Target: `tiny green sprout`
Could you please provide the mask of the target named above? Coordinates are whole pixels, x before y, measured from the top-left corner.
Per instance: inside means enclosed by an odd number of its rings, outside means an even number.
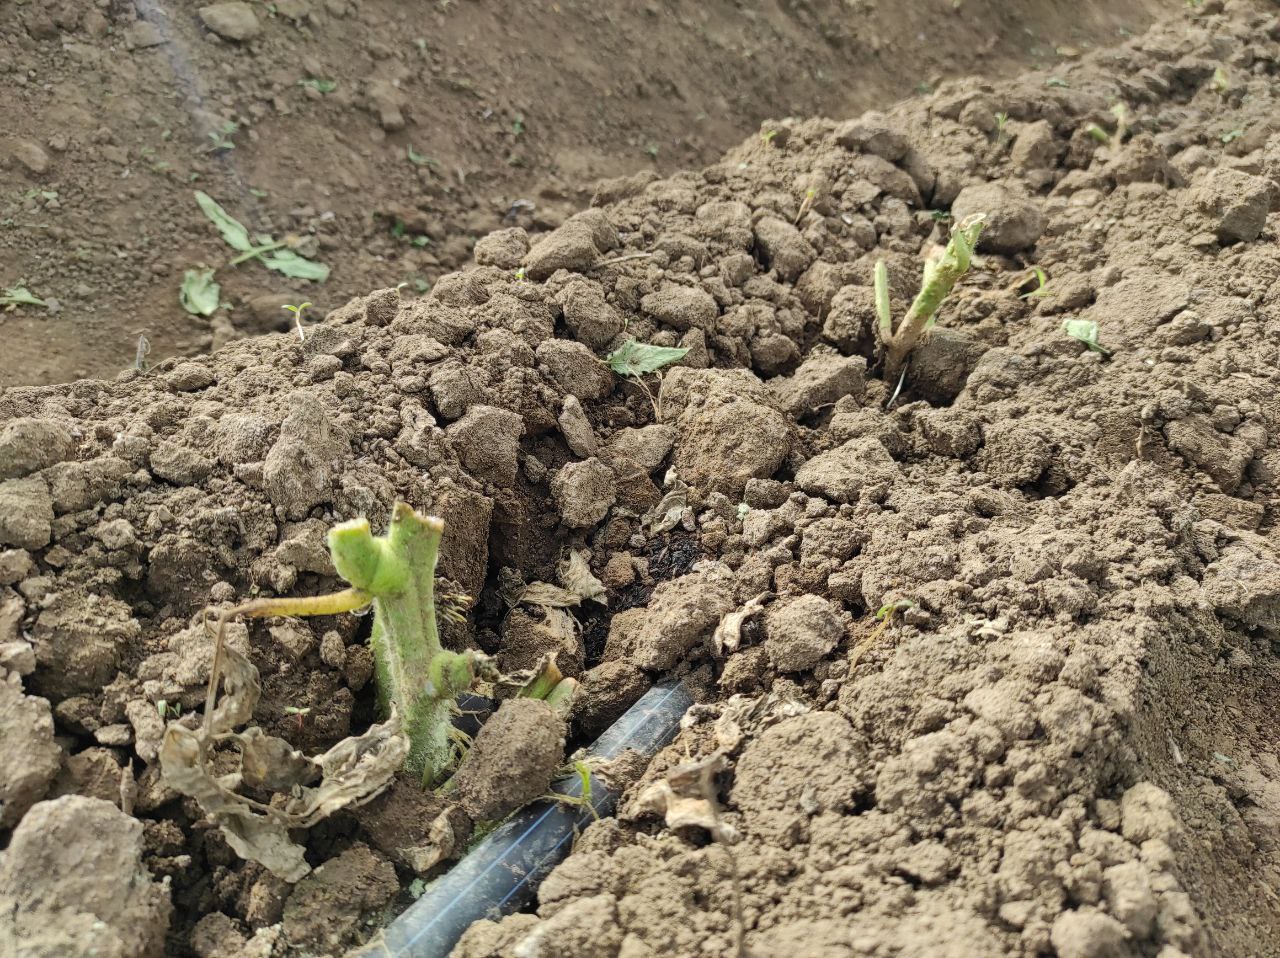
[[[523,266],[520,267],[515,270],[515,280],[520,283],[526,282],[527,276],[527,268]]]
[[[414,247],[423,248],[430,245],[431,241],[429,237],[425,235],[415,235],[411,241],[411,243]]]
[[[1055,76],[1051,76],[1045,80],[1044,86],[1052,88],[1069,88],[1069,83],[1061,78]]]
[[[815,188],[810,187],[806,190],[805,195],[801,203],[797,214],[793,222],[798,224],[811,209],[816,198],[817,192]]]
[[[1048,276],[1044,269],[1038,266],[1034,265],[1029,268],[1032,274],[1030,278],[1035,280],[1037,284],[1035,288],[1020,295],[1021,299],[1040,299],[1052,294],[1048,287]]]
[[[312,77],[308,77],[298,82],[300,86],[308,87],[317,91],[322,94],[327,94],[336,89],[337,84],[337,80]]]
[[[778,129],[769,129],[761,132],[760,137],[761,141],[766,145],[770,145],[778,134]]]
[[[21,281],[13,286],[5,288],[0,296],[0,306],[10,312],[21,306],[27,305],[36,306],[47,306],[47,303],[30,292]]]
[[[309,307],[313,305],[309,302],[305,302],[301,304],[295,305],[285,304],[282,308],[293,313],[296,327],[300,340],[305,341],[305,334],[302,322],[303,312]]]
[[[750,512],[751,508],[747,503],[742,502],[737,505],[736,514],[739,521],[743,521]]]
[[[1228,74],[1220,64],[1214,71],[1211,81],[1211,88],[1220,95],[1225,93],[1229,85]]]
[[[659,155],[659,148],[656,144],[650,143],[645,148],[644,152],[652,159],[656,160]]]
[[[304,726],[306,716],[311,713],[311,707],[301,707],[289,705],[284,707],[283,711],[287,714],[297,717],[297,728],[300,733]]]
[[[593,788],[590,767],[586,761],[577,760],[572,763],[571,768],[577,779],[579,787],[578,795],[552,791],[542,796],[544,800],[586,809],[594,819],[599,820],[599,815],[592,801],[593,797]]]
[[[1220,135],[1219,139],[1224,144],[1228,144],[1243,136],[1245,132],[1243,128],[1236,128],[1231,130],[1227,131]]]
[[[1096,124],[1092,123],[1085,128],[1085,132],[1093,139],[1100,144],[1105,145],[1109,143],[1111,139],[1111,135],[1104,129]]]
[[[160,699],[155,702],[159,717],[163,720],[171,718],[175,720],[181,717],[182,711],[181,703],[170,703],[164,699]]]
[[[239,125],[233,121],[225,121],[218,130],[211,131],[207,135],[212,142],[208,152],[213,153],[227,152],[236,149],[235,144],[230,137],[239,131]]]
[[[406,155],[409,161],[417,166],[425,166],[435,163],[430,158],[422,154],[416,152],[411,145],[406,147]]]
[[[1084,344],[1089,350],[1097,352],[1109,358],[1113,351],[1098,343],[1098,327],[1096,321],[1081,319],[1068,319],[1063,321],[1062,326],[1063,332]]]
[[[905,611],[915,606],[916,603],[906,600],[891,600],[880,607],[875,614],[875,618],[879,621],[884,621],[896,613]]]
[[[878,623],[862,641],[857,644],[849,654],[848,671],[852,674],[864,653],[883,638],[888,631],[896,614],[914,607],[916,603],[903,599],[889,600],[879,608],[874,616]]]
[[[513,135],[518,137],[524,133],[526,129],[524,119],[522,114],[516,114],[511,124],[511,128]]]
[[[997,139],[1003,138],[1009,119],[1009,113],[1002,111],[994,114],[996,126],[996,131]]]

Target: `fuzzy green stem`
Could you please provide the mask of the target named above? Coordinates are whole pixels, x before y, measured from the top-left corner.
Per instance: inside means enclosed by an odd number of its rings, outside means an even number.
[[[885,365],[885,379],[891,381],[899,374],[907,357],[931,323],[941,304],[970,266],[972,255],[984,224],[981,215],[967,219],[956,226],[941,258],[931,267],[927,265],[922,286],[901,323],[887,340],[888,350]],[[884,327],[882,314],[881,328],[883,333]],[[877,288],[880,279],[877,271]]]
[[[470,686],[474,673],[473,656],[445,651],[440,646],[434,599],[435,572],[444,525],[442,519],[421,516],[405,503],[396,503],[387,536],[379,538],[372,537],[367,520],[360,519],[338,525],[329,532],[329,546],[337,572],[353,586],[373,596],[374,616],[371,638],[380,709],[386,715],[393,704],[403,720],[412,745],[405,766],[430,786],[446,769],[450,760],[449,728],[454,699]]]

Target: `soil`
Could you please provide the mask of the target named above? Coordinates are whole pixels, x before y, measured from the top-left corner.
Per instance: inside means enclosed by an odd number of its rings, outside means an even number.
[[[441,574],[473,604],[448,644],[487,650],[512,669],[550,653],[581,684],[566,733],[570,748],[604,728],[659,677],[681,676],[700,700],[681,733],[625,794],[618,816],[590,826],[540,889],[536,911],[473,925],[455,956],[1062,956],[1280,956],[1280,400],[1280,220],[1279,21],[1271,4],[1204,0],[1116,47],[1010,81],[962,80],[853,121],[781,120],[701,171],[620,181],[541,238],[512,226],[477,243],[473,266],[440,277],[425,297],[384,288],[341,305],[307,333],[239,339],[209,355],[115,378],[0,392],[0,836],[0,905],[27,954],[336,955],[368,938],[404,901],[398,890],[438,872],[471,831],[467,812],[406,782],[301,834],[312,872],[293,885],[239,859],[197,806],[167,788],[156,763],[159,700],[196,720],[210,663],[199,610],[254,595],[319,593],[338,587],[321,541],[331,522],[365,515],[380,529],[397,498],[447,519]],[[229,635],[263,677],[254,723],[312,753],[373,722],[372,668],[359,616],[238,624]],[[976,263],[913,356],[900,394],[882,376],[871,275],[885,261],[893,314],[900,317],[953,218],[969,211],[989,215]],[[482,731],[493,787],[471,771],[466,796],[476,816],[542,791],[562,730],[542,711],[504,705],[508,724]],[[571,610],[587,628],[509,602],[515,580],[550,582],[574,549],[606,587],[607,611]],[[611,373],[599,358],[628,337],[690,351],[644,387]],[[1063,331],[1064,320],[1096,324],[1098,349]]]
[[[140,334],[148,337],[151,361],[203,352],[233,338],[287,327],[282,304],[315,303],[317,316],[366,290],[404,284],[416,294],[469,260],[475,239],[504,225],[546,231],[587,203],[599,178],[703,166],[770,117],[819,114],[849,116],[967,70],[1002,76],[1032,63],[1055,63],[1144,28],[1162,4],[1152,0],[1063,5],[1044,0],[1010,6],[997,0],[888,4],[865,0],[822,0],[804,4],[537,0],[514,9],[497,0],[405,4],[396,0],[292,0],[216,5],[223,13],[205,18],[198,0],[61,0],[51,3],[13,3],[0,21],[0,74],[8,94],[0,105],[0,290],[19,281],[51,304],[0,314],[6,346],[0,386],[113,376],[136,362]],[[287,279],[253,261],[231,268],[231,254],[193,202],[194,188],[210,194],[253,230],[294,239],[333,269],[323,285]],[[224,307],[209,318],[185,313],[177,295],[185,270],[217,266]]]

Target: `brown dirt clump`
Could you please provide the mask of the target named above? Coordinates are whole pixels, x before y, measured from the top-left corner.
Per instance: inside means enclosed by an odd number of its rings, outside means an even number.
[[[700,700],[679,737],[542,885],[536,911],[474,926],[458,955],[733,955],[748,954],[1157,956],[1278,955],[1277,644],[1280,640],[1280,407],[1275,396],[1280,277],[1273,248],[1280,197],[1280,139],[1273,122],[1280,25],[1269,7],[1209,3],[1071,67],[1007,82],[962,81],[857,121],[789,120],[707,168],[613,194],[529,245],[511,234],[472,268],[442,277],[422,299],[384,289],[349,302],[308,333],[235,341],[211,356],[116,379],[0,393],[11,467],[0,489],[38,529],[19,528],[0,554],[0,653],[10,698],[0,731],[48,758],[50,716],[60,763],[20,782],[21,817],[0,871],[27,875],[41,861],[17,835],[76,800],[118,803],[143,831],[141,852],[117,857],[152,911],[125,929],[153,947],[165,887],[174,905],[164,944],[170,953],[212,954],[225,945],[285,956],[339,951],[366,934],[399,883],[430,870],[433,832],[464,842],[468,823],[406,798],[427,831],[377,802],[300,834],[316,872],[292,887],[237,859],[196,809],[163,786],[153,756],[157,701],[198,705],[209,644],[192,620],[202,605],[254,594],[309,594],[334,587],[321,539],[330,522],[363,514],[380,527],[397,497],[449,520],[441,573],[474,603],[448,640],[523,662],[555,647],[583,681],[569,737],[597,732],[661,675],[682,676]],[[370,667],[356,616],[309,622],[253,622],[231,635],[263,673],[256,724],[296,744],[319,749],[371,721]],[[883,258],[897,313],[964,196],[1010,214],[942,313],[895,403],[872,338],[871,269]],[[555,615],[514,599],[522,582],[551,581],[575,549],[607,588],[608,607]],[[716,841],[696,824],[670,828],[637,796],[705,759]],[[690,350],[651,399],[596,360],[627,337]],[[520,799],[545,786],[559,741],[524,767]],[[1104,354],[1063,332],[1064,319],[1096,322]],[[21,436],[70,436],[46,456]],[[731,642],[719,628],[741,610]],[[79,949],[75,923],[56,929]]]

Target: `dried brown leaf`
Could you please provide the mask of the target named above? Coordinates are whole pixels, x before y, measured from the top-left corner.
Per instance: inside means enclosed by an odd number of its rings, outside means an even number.
[[[537,606],[547,609],[560,609],[578,606],[583,599],[580,595],[568,589],[545,582],[534,582],[525,587],[519,595],[518,602],[523,604]]]
[[[763,610],[763,600],[769,593],[762,592],[751,599],[741,608],[727,614],[723,617],[714,632],[712,639],[716,654],[722,656],[737,650],[741,644],[741,633],[746,621]]]
[[[409,742],[394,711],[389,721],[371,727],[364,735],[344,739],[322,755],[309,759],[255,727],[236,734],[233,727],[248,721],[261,691],[257,669],[240,653],[224,645],[220,666],[224,696],[214,707],[208,727],[192,730],[175,722],[168,724],[159,754],[164,781],[177,791],[195,799],[205,813],[217,824],[239,857],[258,862],[279,877],[294,883],[310,872],[302,847],[289,839],[290,828],[307,828],[340,808],[368,801],[385,788],[408,754]],[[240,753],[240,771],[219,777],[214,773],[210,759],[214,743],[234,742]],[[292,793],[282,808],[258,802],[234,791],[242,783]],[[320,784],[312,789],[303,785],[321,775]]]
[[[588,562],[581,552],[575,549],[570,551],[568,559],[558,564],[557,577],[564,588],[580,597],[583,601],[594,600],[607,605],[606,589],[602,582],[591,572]]]
[[[287,792],[296,786],[309,784],[320,774],[320,770],[313,762],[283,739],[266,735],[259,727],[251,726],[235,737],[241,752],[241,773],[244,784],[250,787],[282,792]]]

